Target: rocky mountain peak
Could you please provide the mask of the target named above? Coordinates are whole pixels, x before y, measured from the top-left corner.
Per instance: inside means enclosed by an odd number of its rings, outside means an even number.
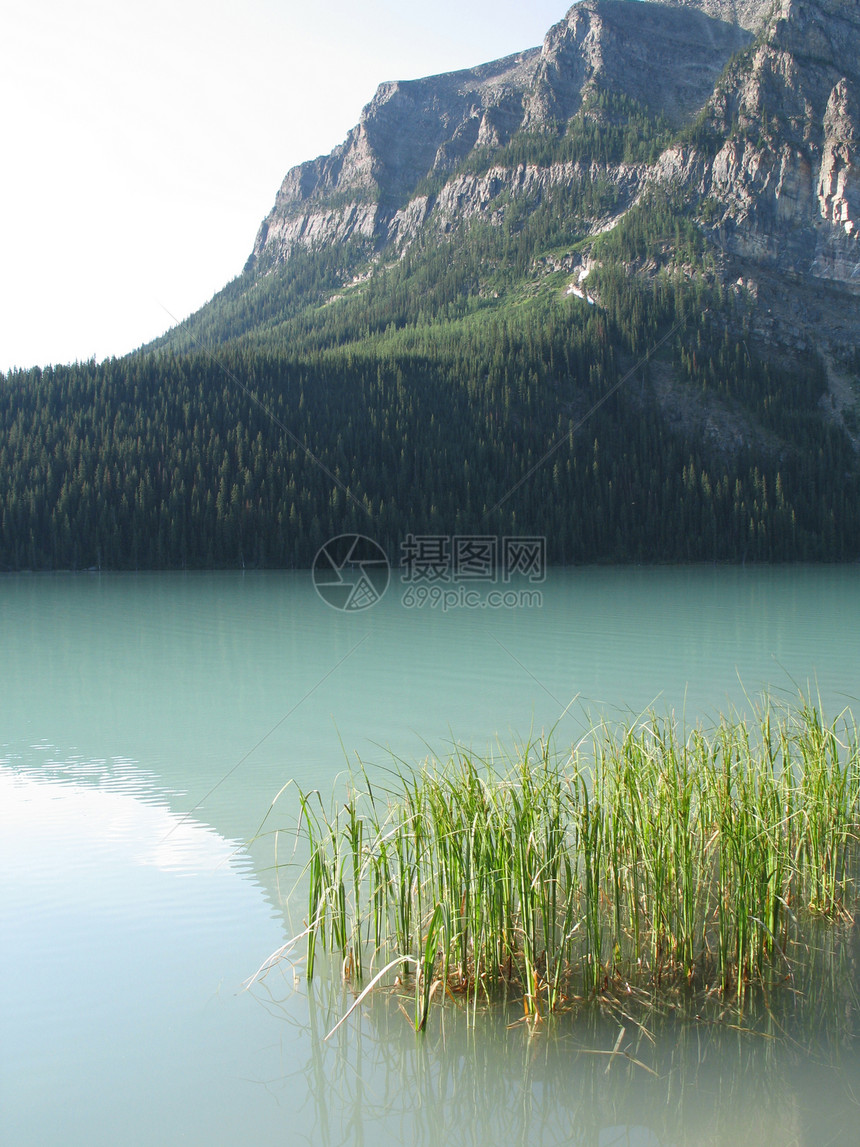
[[[401,251],[420,233],[441,235],[474,218],[500,219],[495,205],[504,194],[533,211],[546,196],[585,179],[613,189],[614,205],[596,212],[589,225],[592,235],[613,227],[651,186],[681,188],[692,204],[707,205],[698,222],[730,275],[749,281],[759,275],[791,276],[795,283],[824,283],[852,293],[860,290],[860,179],[857,172],[860,131],[860,3],[851,0],[582,0],[548,31],[541,46],[479,67],[413,81],[382,83],[342,146],[287,173],[274,207],[261,227],[248,267],[267,268],[283,263],[296,248],[314,249],[360,238],[374,251]],[[626,114],[653,116],[667,142],[662,157],[635,161],[594,157],[514,161],[511,156],[538,154],[513,144],[547,137],[548,154],[589,117],[602,128],[623,124]],[[672,144],[671,131],[683,130]]]
[[[261,226],[248,266],[280,262],[296,247],[340,242],[358,235],[384,244],[394,236],[400,242],[424,222],[429,205],[415,199],[422,183],[454,173],[471,154],[504,147],[518,132],[562,132],[590,95],[601,89],[632,100],[678,127],[693,118],[706,101],[727,61],[752,35],[738,24],[716,19],[692,5],[669,6],[630,0],[581,0],[547,33],[542,46],[474,68],[418,80],[382,83],[343,144],[327,155],[294,167],[284,179],[272,211]]]
[[[545,38],[531,91],[527,94],[524,128],[538,127],[550,121],[564,123],[578,112],[584,91],[592,82],[637,101],[678,125],[690,119],[707,100],[728,58],[751,40],[751,35],[736,24],[712,18],[692,5],[641,4],[630,0],[584,0],[570,9],[565,18],[553,27]]]

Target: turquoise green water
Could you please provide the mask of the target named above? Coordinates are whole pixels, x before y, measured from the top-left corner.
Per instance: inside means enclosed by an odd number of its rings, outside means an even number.
[[[324,984],[309,995],[299,964],[287,963],[248,993],[240,985],[290,934],[269,835],[249,846],[279,788],[289,780],[328,792],[349,758],[385,764],[391,753],[413,761],[458,739],[480,750],[553,728],[561,746],[579,738],[588,712],[630,717],[650,706],[695,718],[739,706],[765,686],[787,697],[809,681],[832,713],[849,703],[860,716],[856,622],[860,614],[860,567],[777,569],[629,569],[554,571],[540,590],[543,602],[518,609],[405,609],[397,585],[372,609],[348,616],[330,609],[316,596],[307,574],[20,577],[0,579],[0,1015],[0,1140],[17,1144],[308,1142],[617,1143],[850,1142],[860,1111],[856,1025],[767,1055],[762,1038],[713,1039],[701,1026],[658,1032],[648,1062],[658,1075],[592,1054],[613,1049],[619,1025],[585,1036],[573,1028],[536,1035],[488,1016],[484,1037],[468,1035],[455,1012],[437,1014],[426,1040],[416,1042],[397,1008],[374,1002],[325,1044],[321,1038],[349,1004],[342,988]],[[295,811],[288,788],[266,826],[287,825]],[[622,1045],[633,1056],[632,1028]]]

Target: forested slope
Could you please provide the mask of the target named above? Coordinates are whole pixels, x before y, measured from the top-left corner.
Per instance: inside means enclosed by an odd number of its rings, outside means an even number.
[[[820,415],[825,373],[814,355],[782,371],[751,356],[743,336],[742,303],[668,270],[645,286],[612,266],[588,278],[599,305],[568,294],[551,278],[503,303],[469,293],[468,261],[425,279],[426,264],[416,256],[381,286],[315,315],[212,351],[160,351],[113,361],[19,373],[4,380],[0,442],[0,548],[4,568],[166,568],[307,565],[325,538],[351,529],[370,534],[393,552],[406,533],[546,534],[550,561],[837,560],[855,557],[860,517],[856,456],[844,431]],[[657,207],[610,239],[614,246],[654,244],[661,216]],[[446,263],[444,246],[432,257]]]

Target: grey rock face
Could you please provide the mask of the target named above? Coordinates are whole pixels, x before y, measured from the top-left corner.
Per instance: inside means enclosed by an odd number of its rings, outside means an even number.
[[[352,237],[403,242],[427,214],[418,203],[406,207],[423,180],[451,173],[470,152],[501,147],[518,131],[540,131],[564,125],[580,109],[584,95],[596,85],[633,98],[679,125],[694,116],[708,97],[727,60],[752,37],[742,29],[694,11],[626,0],[583,0],[549,31],[541,47],[469,70],[413,81],[382,84],[343,144],[328,155],[305,163],[287,173],[272,211],[261,227],[249,263],[284,260],[294,247],[343,242]]]
[[[548,31],[542,46],[474,69],[403,83],[383,83],[340,148],[289,172],[258,235],[248,266],[267,267],[287,259],[296,247],[316,247],[362,237],[377,250],[401,250],[423,229],[443,233],[463,220],[483,215],[492,220],[493,202],[503,191],[538,202],[545,190],[572,180],[601,178],[615,185],[621,215],[650,183],[671,184],[711,203],[707,226],[713,243],[748,276],[788,275],[795,281],[824,283],[852,294],[860,289],[860,176],[857,171],[860,122],[860,3],[846,0],[584,0]],[[715,145],[678,142],[651,165],[600,164],[492,165],[493,154],[519,133],[561,131],[596,89],[632,98],[678,128],[701,115]],[[476,149],[486,157],[482,176],[458,169]],[[592,232],[612,225],[613,219],[593,219]]]
[[[287,257],[293,246],[343,241],[353,236],[384,237],[396,212],[407,203],[422,178],[448,172],[475,147],[497,147],[507,142],[523,121],[523,98],[533,79],[540,55],[537,48],[477,68],[414,81],[383,83],[344,142],[330,154],[293,168],[284,179],[273,209],[260,229],[250,261],[254,262],[265,252],[276,259]],[[421,211],[410,213],[417,219]]]
[[[729,57],[752,40],[752,35],[735,24],[720,22],[691,8],[636,3],[629,0],[586,0],[570,9],[566,18],[547,33],[531,90],[526,97],[525,128],[539,126],[548,121],[567,122],[580,108],[583,91],[595,80],[613,92],[623,94],[660,113],[677,126],[692,118],[708,99]]]
[[[650,2],[661,2],[669,7],[699,11],[717,20],[736,25],[754,33],[760,30],[774,9],[775,0],[650,0]]]
[[[697,190],[711,196],[721,211],[714,235],[718,243],[731,253],[793,275],[860,287],[860,247],[857,242],[860,201],[857,164],[860,111],[858,107],[857,50],[860,45],[860,7],[844,0],[782,0],[769,27],[744,68],[716,92],[709,106],[717,132],[728,137],[712,161],[701,171]]]

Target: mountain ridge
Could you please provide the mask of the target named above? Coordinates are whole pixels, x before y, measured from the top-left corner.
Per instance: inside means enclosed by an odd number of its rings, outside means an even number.
[[[725,292],[746,294],[753,311],[752,328],[768,354],[784,355],[815,348],[830,366],[837,408],[845,407],[842,381],[852,343],[860,340],[860,277],[858,143],[860,135],[860,13],[852,0],[581,0],[548,30],[541,46],[472,68],[411,81],[382,83],[342,146],[288,171],[233,292],[254,291],[259,278],[282,272],[301,250],[343,262],[342,275],[331,285],[349,291],[381,274],[414,243],[435,243],[462,227],[485,223],[500,228],[514,200],[525,214],[577,183],[608,189],[577,233],[577,248],[615,226],[654,188],[681,189]],[[216,304],[157,345],[179,345],[190,330],[221,340]],[[587,259],[572,252],[561,261],[579,274]],[[613,131],[624,139],[614,150],[603,145]],[[318,300],[341,298],[336,288]]]
[[[504,147],[516,132],[543,131],[573,119],[590,87],[597,82],[647,105],[658,87],[660,107],[677,126],[697,112],[713,89],[713,82],[733,54],[753,37],[739,27],[712,19],[690,6],[643,5],[633,0],[583,0],[547,32],[542,46],[489,64],[419,80],[383,83],[344,142],[330,153],[299,165],[286,174],[273,208],[261,226],[245,269],[285,258],[293,246],[343,240],[357,234],[370,238],[386,232],[402,236],[405,211],[420,181],[434,175],[454,174],[455,163],[477,149]],[[643,42],[661,33],[674,60],[686,55],[683,74],[665,69],[663,58],[652,58]],[[331,196],[353,189],[355,198],[331,204]],[[403,198],[405,191],[408,203],[391,206],[384,201]],[[629,67],[632,50],[639,68]],[[395,133],[403,125],[405,141]],[[393,149],[394,161],[385,157]]]

